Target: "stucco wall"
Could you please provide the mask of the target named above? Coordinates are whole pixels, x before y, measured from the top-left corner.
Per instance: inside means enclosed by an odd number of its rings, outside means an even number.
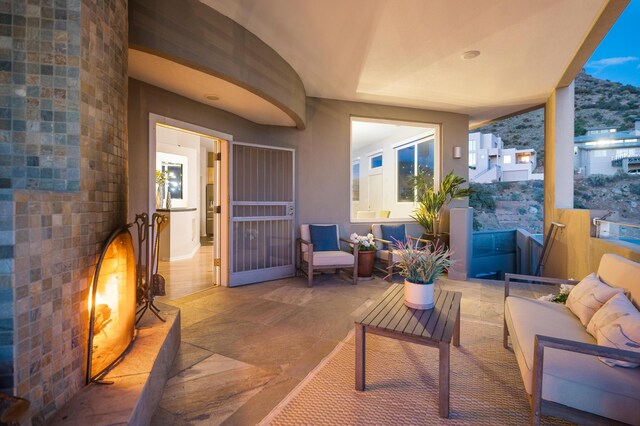
[[[604,253],[613,253],[640,263],[640,252],[636,246],[622,242],[617,242],[596,238],[590,235],[591,221],[593,214],[588,210],[568,210],[558,209],[553,212],[554,220],[566,225],[565,230],[559,232],[551,249],[551,253],[545,266],[545,275],[562,278],[571,278],[580,280],[592,272],[597,271],[600,260]]]
[[[305,106],[305,92],[303,83],[297,73],[278,53],[259,38],[231,19],[197,0],[130,0],[129,5],[129,43],[131,47],[160,56],[216,76],[246,89],[269,101],[290,116],[299,128],[304,128]]]
[[[551,251],[544,269],[544,275],[562,278],[572,278],[581,279],[595,270],[590,259],[589,252],[590,226],[590,210],[567,210],[555,209],[551,212],[545,210],[545,215],[553,215],[552,220],[565,225],[564,229],[558,231],[551,247]]]
[[[404,120],[440,124],[442,131],[443,152],[442,165],[445,171],[453,170],[459,175],[467,177],[468,115],[359,103],[312,98],[307,99],[307,127],[303,130],[255,124],[232,114],[199,103],[136,80],[130,79],[129,83],[130,199],[131,213],[146,210],[149,190],[148,178],[149,156],[149,112],[233,135],[233,139],[238,141],[294,148],[296,152],[296,223],[340,223],[343,236],[353,232],[367,232],[371,227],[367,224],[351,224],[349,216],[350,194],[350,116]],[[453,146],[462,146],[462,159],[455,160],[452,156]],[[422,232],[418,225],[411,223],[410,229],[414,235]],[[454,206],[467,207],[467,200],[454,202]]]
[[[468,116],[464,115],[396,107],[313,98],[307,100],[307,129],[300,131],[271,127],[270,132],[270,141],[283,143],[296,148],[297,164],[297,218],[300,223],[339,223],[346,234],[353,232],[367,232],[371,227],[367,224],[350,224],[349,209],[351,195],[350,184],[351,159],[350,154],[350,116],[404,120],[437,124],[441,124],[443,149],[442,168],[446,171],[453,170],[459,175],[467,177]],[[458,160],[452,159],[452,151],[454,144],[463,147],[463,158]],[[417,234],[422,232],[418,226],[412,223],[412,233]],[[466,201],[461,201],[455,206],[466,207]]]
[[[207,128],[233,134],[235,140],[247,142],[258,143],[257,135],[265,133],[264,126],[258,125],[233,114],[204,105],[183,97],[133,79],[129,79],[128,127],[130,140],[129,144],[130,188],[129,209],[130,215],[148,210],[149,178],[149,161],[155,164],[155,157],[149,157],[149,113],[154,113]]]

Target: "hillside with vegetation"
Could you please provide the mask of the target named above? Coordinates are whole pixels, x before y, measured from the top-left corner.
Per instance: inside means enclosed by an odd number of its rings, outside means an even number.
[[[542,182],[514,182],[516,183],[471,184],[476,193],[470,200],[470,204],[475,209],[474,228],[479,230],[486,229],[506,229],[518,227],[534,232],[542,232]],[[587,127],[615,127],[619,130],[629,130],[634,128],[635,119],[640,117],[640,88],[599,79],[580,71],[575,81],[575,136],[585,135]],[[640,211],[637,207],[640,200],[640,180],[638,176],[622,175],[610,176],[593,175],[587,178],[575,176],[575,208],[604,209],[614,209],[619,212],[619,219],[633,223],[640,223]],[[537,172],[542,172],[544,159],[544,111],[539,109],[485,126],[476,130],[485,133],[493,133],[501,137],[505,147],[534,148],[538,154]]]

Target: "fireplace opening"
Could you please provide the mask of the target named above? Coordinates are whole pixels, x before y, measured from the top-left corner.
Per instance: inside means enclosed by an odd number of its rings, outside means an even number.
[[[103,374],[120,359],[134,339],[137,277],[135,253],[131,234],[128,229],[133,225],[129,224],[114,231],[107,241],[98,261],[90,289],[88,303],[90,317],[86,379],[87,384],[93,381],[98,381]]]

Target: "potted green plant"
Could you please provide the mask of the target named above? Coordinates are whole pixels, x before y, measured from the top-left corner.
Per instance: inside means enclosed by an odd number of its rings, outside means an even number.
[[[410,308],[419,309],[431,309],[434,305],[434,282],[453,265],[454,261],[450,257],[451,252],[444,245],[436,243],[427,245],[423,247],[416,247],[411,242],[397,244],[394,253],[398,260],[393,265],[399,269],[399,273],[404,279],[404,304]]]
[[[372,276],[375,258],[376,245],[374,241],[374,236],[370,233],[366,235],[359,235],[353,232],[350,236],[350,240],[358,245],[358,277],[368,278]]]
[[[440,227],[442,217],[447,207],[452,200],[469,196],[471,193],[471,189],[460,187],[467,181],[459,176],[455,175],[453,171],[449,172],[442,180],[438,188],[434,189],[432,175],[427,168],[416,175],[411,177],[411,182],[416,190],[417,196],[417,205],[411,217],[419,223],[425,230],[426,235],[422,236],[433,241],[440,240],[448,246],[448,236],[445,238]]]

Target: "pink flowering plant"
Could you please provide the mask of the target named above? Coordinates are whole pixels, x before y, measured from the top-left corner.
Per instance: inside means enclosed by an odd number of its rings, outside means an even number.
[[[430,243],[423,247],[417,247],[410,242],[402,243],[396,241],[394,255],[399,258],[393,265],[399,269],[399,274],[410,282],[418,284],[433,284],[443,273],[447,272],[454,262],[451,258],[451,251],[441,244],[437,244]]]

